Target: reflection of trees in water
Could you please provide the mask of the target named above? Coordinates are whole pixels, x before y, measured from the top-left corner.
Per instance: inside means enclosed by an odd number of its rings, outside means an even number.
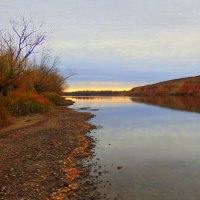
[[[196,112],[200,113],[200,96],[192,97],[193,96],[184,97],[180,97],[164,96],[160,96],[158,97],[146,97],[132,98],[132,101],[135,102],[143,103],[153,105],[169,108],[179,110],[189,111],[192,112]]]

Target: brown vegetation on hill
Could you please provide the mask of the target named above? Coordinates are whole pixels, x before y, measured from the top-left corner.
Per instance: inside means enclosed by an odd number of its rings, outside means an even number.
[[[187,96],[191,95],[196,96],[200,95],[200,76],[195,76],[197,77],[191,77],[179,79],[172,80],[158,83],[144,86],[138,87],[131,89],[128,93],[128,95],[133,96],[164,96],[168,95],[181,96]]]

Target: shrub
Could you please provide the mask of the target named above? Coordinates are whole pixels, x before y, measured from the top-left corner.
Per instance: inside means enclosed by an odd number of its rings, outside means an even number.
[[[41,94],[49,100],[49,101],[55,105],[59,106],[63,106],[67,105],[67,103],[64,97],[62,97],[55,93],[51,92],[45,92]]]
[[[9,105],[9,109],[13,115],[26,115],[32,113],[39,113],[47,111],[50,104],[47,98],[44,97],[40,95],[33,93],[27,93],[23,94],[14,92],[10,98]]]
[[[47,107],[43,106],[45,105],[42,105],[35,101],[31,100],[17,99],[19,100],[14,101],[11,105],[11,111],[13,115],[26,115],[32,113],[39,113],[43,112],[47,110]]]

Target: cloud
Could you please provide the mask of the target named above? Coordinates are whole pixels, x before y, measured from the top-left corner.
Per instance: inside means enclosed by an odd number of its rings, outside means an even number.
[[[18,17],[21,13],[31,14],[36,21],[43,21],[50,34],[49,46],[53,48],[55,53],[60,56],[62,62],[61,69],[63,74],[67,68],[76,68],[79,74],[74,80],[72,84],[81,81],[93,82],[95,80],[102,81],[115,82],[119,81],[127,83],[140,82],[152,82],[184,76],[199,74],[200,70],[199,64],[200,60],[200,1],[198,0],[170,0],[166,1],[160,0],[94,0],[64,0],[60,1],[52,0],[34,0],[30,1],[24,0],[0,0],[0,29],[6,27],[8,22],[6,19]]]
[[[53,47],[63,52],[70,58],[86,60],[95,60],[98,62],[102,60],[106,61],[111,61],[116,59],[127,60],[180,60],[189,60],[192,62],[197,60],[200,61],[199,52],[200,54],[200,28],[195,27],[191,28],[183,27],[177,29],[172,27],[161,30],[157,30],[154,35],[146,33],[137,34],[130,36],[127,38],[113,38],[94,40],[88,38],[83,41],[73,41],[59,42],[52,44]]]
[[[63,52],[63,54],[70,58],[86,60],[96,60],[98,62],[102,60],[112,61],[119,57],[122,60],[132,59],[137,60],[146,59],[151,60],[184,59],[191,60],[198,59],[198,55],[200,51],[200,41],[199,37],[200,31],[200,15],[199,11],[200,7],[200,2],[197,0],[171,0],[167,1],[155,0],[148,1],[128,0],[99,0],[95,1],[89,0],[64,0],[60,1],[50,0],[45,0],[41,1],[37,0],[30,1],[20,0],[16,2],[9,0],[1,0],[0,5],[0,9],[1,25],[6,24],[5,18],[16,17],[24,12],[33,16],[36,20],[43,21],[51,32],[50,37],[51,39],[49,43],[51,47],[56,49],[59,54]]]

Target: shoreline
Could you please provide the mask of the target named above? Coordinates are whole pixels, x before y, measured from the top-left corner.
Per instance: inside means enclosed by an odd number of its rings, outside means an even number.
[[[87,134],[96,128],[87,121],[96,115],[86,112],[79,112],[67,107],[54,107],[48,112],[43,114],[43,119],[33,124],[15,129],[9,130],[4,129],[0,131],[0,149],[1,153],[0,162],[0,199],[5,199],[9,200],[18,199],[71,199],[72,195],[74,199],[97,199],[93,180],[88,177],[90,171],[89,166],[83,166],[82,161],[87,158],[90,159],[93,155],[92,149],[95,145],[94,139]]]

